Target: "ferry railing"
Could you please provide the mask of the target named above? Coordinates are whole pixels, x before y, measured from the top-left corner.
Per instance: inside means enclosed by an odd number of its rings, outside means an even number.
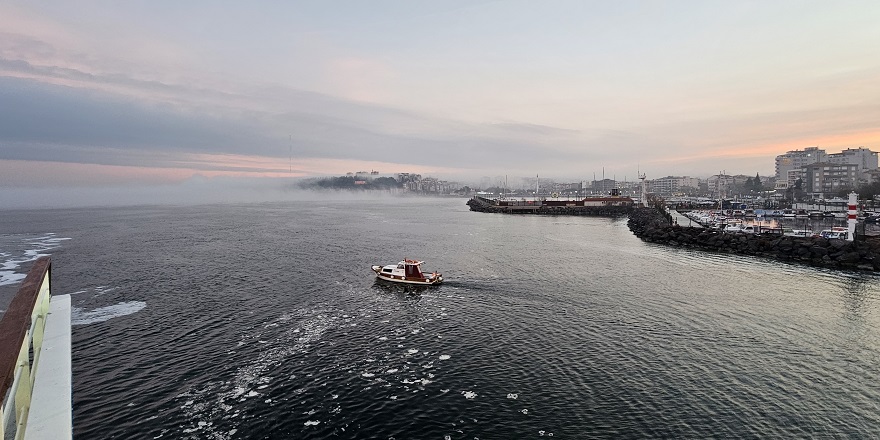
[[[3,398],[0,408],[0,439],[7,440],[31,438],[71,438],[71,418],[69,412],[63,414],[69,405],[70,383],[69,372],[70,344],[69,296],[62,296],[60,317],[66,316],[66,322],[60,318],[56,323],[60,331],[53,331],[53,341],[57,340],[54,334],[61,333],[57,346],[53,346],[52,363],[61,360],[62,379],[50,378],[43,388],[44,400],[51,400],[52,412],[62,408],[61,414],[42,415],[40,424],[58,425],[54,427],[39,426],[33,430],[38,433],[26,436],[29,417],[33,415],[31,405],[44,351],[47,318],[50,313],[50,283],[51,263],[49,257],[41,257],[35,262],[0,321],[0,394]],[[69,402],[58,402],[58,395],[66,395]],[[56,370],[58,366],[46,366],[45,371]],[[65,371],[68,376],[63,378]]]

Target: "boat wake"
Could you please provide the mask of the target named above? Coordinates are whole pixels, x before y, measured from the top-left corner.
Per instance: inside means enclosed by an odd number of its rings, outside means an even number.
[[[318,341],[331,325],[331,319],[323,313],[318,312],[298,323],[294,322],[298,314],[286,314],[272,322],[265,324],[264,328],[283,326],[288,327],[269,349],[261,353],[249,363],[239,368],[231,380],[211,383],[199,389],[185,392],[176,397],[184,401],[180,408],[190,422],[190,427],[183,429],[182,433],[201,438],[228,440],[238,431],[238,421],[247,410],[244,404],[251,399],[260,398],[274,377],[268,374],[290,358],[306,351],[310,346]],[[257,337],[245,337],[239,342],[239,346],[252,343],[254,338],[261,343],[267,343]],[[264,399],[264,403],[271,404],[271,399]]]

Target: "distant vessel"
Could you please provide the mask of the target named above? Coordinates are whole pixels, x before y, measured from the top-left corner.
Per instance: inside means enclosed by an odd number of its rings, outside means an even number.
[[[808,227],[806,227],[799,229],[792,229],[784,231],[784,235],[788,236],[801,237],[809,237],[814,236],[813,230]]]
[[[430,285],[436,285],[443,282],[442,274],[435,272],[426,275],[422,272],[420,267],[423,261],[405,259],[397,264],[387,265],[384,266],[376,265],[370,267],[376,274],[377,278],[392,282],[411,284]]]
[[[830,229],[826,229],[821,231],[819,235],[824,238],[829,239],[846,239],[848,235],[848,229],[845,227],[833,227]]]

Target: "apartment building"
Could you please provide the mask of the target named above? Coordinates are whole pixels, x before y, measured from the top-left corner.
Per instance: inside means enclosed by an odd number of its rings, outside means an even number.
[[[799,170],[808,165],[826,161],[827,154],[824,149],[820,149],[817,147],[809,147],[802,150],[793,150],[777,156],[775,162],[776,180],[779,185],[787,187],[793,187],[795,182],[789,179],[793,176],[789,172],[793,170]]]
[[[685,176],[684,177],[670,176],[654,179],[648,181],[649,192],[665,196],[670,196],[683,191],[687,188],[699,189],[699,179]]]
[[[805,166],[803,172],[804,190],[818,198],[823,198],[830,197],[842,190],[855,188],[858,181],[858,164],[821,162]]]

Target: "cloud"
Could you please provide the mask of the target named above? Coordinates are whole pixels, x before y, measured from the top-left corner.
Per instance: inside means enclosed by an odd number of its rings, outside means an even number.
[[[829,6],[802,9],[791,15],[786,6],[772,6],[761,18],[753,18],[753,6],[734,4],[724,10],[685,4],[668,8],[566,4],[557,9],[490,2],[483,4],[390,7],[377,16],[372,6],[355,7],[354,15],[342,15],[319,4],[263,10],[239,5],[217,11],[209,20],[190,24],[190,17],[204,5],[119,4],[97,11],[89,6],[0,4],[0,159],[5,165],[44,162],[46,167],[27,166],[36,173],[56,173],[43,180],[84,185],[91,172],[96,184],[153,183],[164,178],[177,183],[188,177],[311,175],[369,169],[475,175],[487,174],[554,175],[580,179],[604,168],[611,174],[634,175],[637,169],[654,174],[707,175],[722,167],[734,172],[770,172],[775,154],[805,146],[858,146],[877,142],[878,63],[865,55],[878,45],[877,32],[861,25],[842,28],[826,16],[832,13],[857,24],[871,22],[873,11],[854,14]],[[40,182],[18,174],[20,181]],[[733,32],[749,24],[749,32]]]
[[[143,102],[126,96],[91,89],[56,85],[18,78],[0,78],[0,99],[9,104],[0,108],[0,141],[4,146],[0,158],[11,160],[43,160],[128,166],[176,166],[187,159],[178,156],[191,153],[259,156],[278,159],[287,157],[369,161],[435,168],[477,168],[486,164],[506,168],[528,160],[531,164],[550,163],[556,158],[573,156],[574,151],[564,149],[565,142],[574,142],[578,132],[531,124],[469,124],[445,120],[431,120],[411,113],[343,101],[310,93],[286,92],[295,107],[307,107],[314,102],[313,111],[275,112],[271,109],[240,112],[216,111],[212,114]],[[197,169],[215,169],[202,162]]]

